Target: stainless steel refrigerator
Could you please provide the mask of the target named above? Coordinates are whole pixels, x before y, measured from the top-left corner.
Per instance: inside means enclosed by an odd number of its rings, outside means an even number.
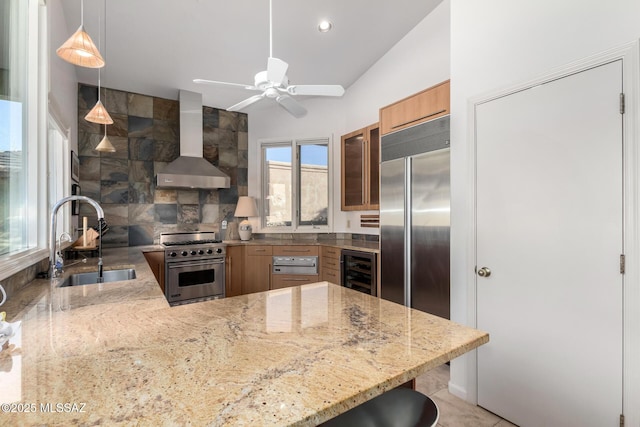
[[[449,144],[450,136],[449,115],[441,118],[383,136],[381,140],[380,201],[381,297],[414,308],[445,318],[450,318],[450,153]]]

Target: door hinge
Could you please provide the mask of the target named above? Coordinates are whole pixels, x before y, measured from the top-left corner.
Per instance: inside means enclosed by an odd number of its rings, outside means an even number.
[[[625,97],[624,93],[620,93],[620,114],[625,114]]]
[[[625,273],[625,256],[626,255],[622,254],[620,256],[620,273],[623,274]]]
[[[625,423],[625,418],[623,414],[620,414],[620,427],[624,427]]]

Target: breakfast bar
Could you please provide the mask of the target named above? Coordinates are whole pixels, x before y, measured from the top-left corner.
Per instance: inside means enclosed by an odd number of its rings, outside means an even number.
[[[37,280],[7,306],[7,320],[17,326],[12,348],[0,353],[1,358],[11,357],[11,365],[0,374],[4,400],[13,397],[14,405],[0,415],[2,425],[69,425],[74,424],[135,425],[317,425],[489,341],[486,333],[359,292],[324,282],[173,307],[169,307],[138,247],[105,253],[105,266],[133,266],[138,278],[128,281],[62,288],[55,287],[45,280]]]

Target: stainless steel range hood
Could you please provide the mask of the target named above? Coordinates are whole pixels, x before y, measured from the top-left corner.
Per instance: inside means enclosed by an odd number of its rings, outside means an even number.
[[[162,171],[157,174],[157,183],[156,188],[174,188],[207,189],[230,188],[230,177],[222,172],[203,157],[203,135],[202,94],[180,90],[179,94],[180,112],[180,156],[165,167]]]

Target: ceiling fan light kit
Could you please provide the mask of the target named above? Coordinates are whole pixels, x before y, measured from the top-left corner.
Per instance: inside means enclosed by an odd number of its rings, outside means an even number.
[[[265,98],[274,99],[278,104],[295,117],[303,117],[307,111],[299,102],[292,97],[296,95],[341,97],[344,93],[344,88],[340,85],[290,85],[287,75],[288,64],[284,61],[273,56],[272,42],[273,36],[272,13],[272,0],[269,0],[270,53],[266,70],[258,72],[254,78],[254,86],[250,85],[217,81],[202,79],[194,79],[193,83],[223,86],[241,87],[246,90],[263,92],[261,94],[252,96],[228,108],[227,111],[239,111]],[[331,25],[329,22],[329,30]]]

